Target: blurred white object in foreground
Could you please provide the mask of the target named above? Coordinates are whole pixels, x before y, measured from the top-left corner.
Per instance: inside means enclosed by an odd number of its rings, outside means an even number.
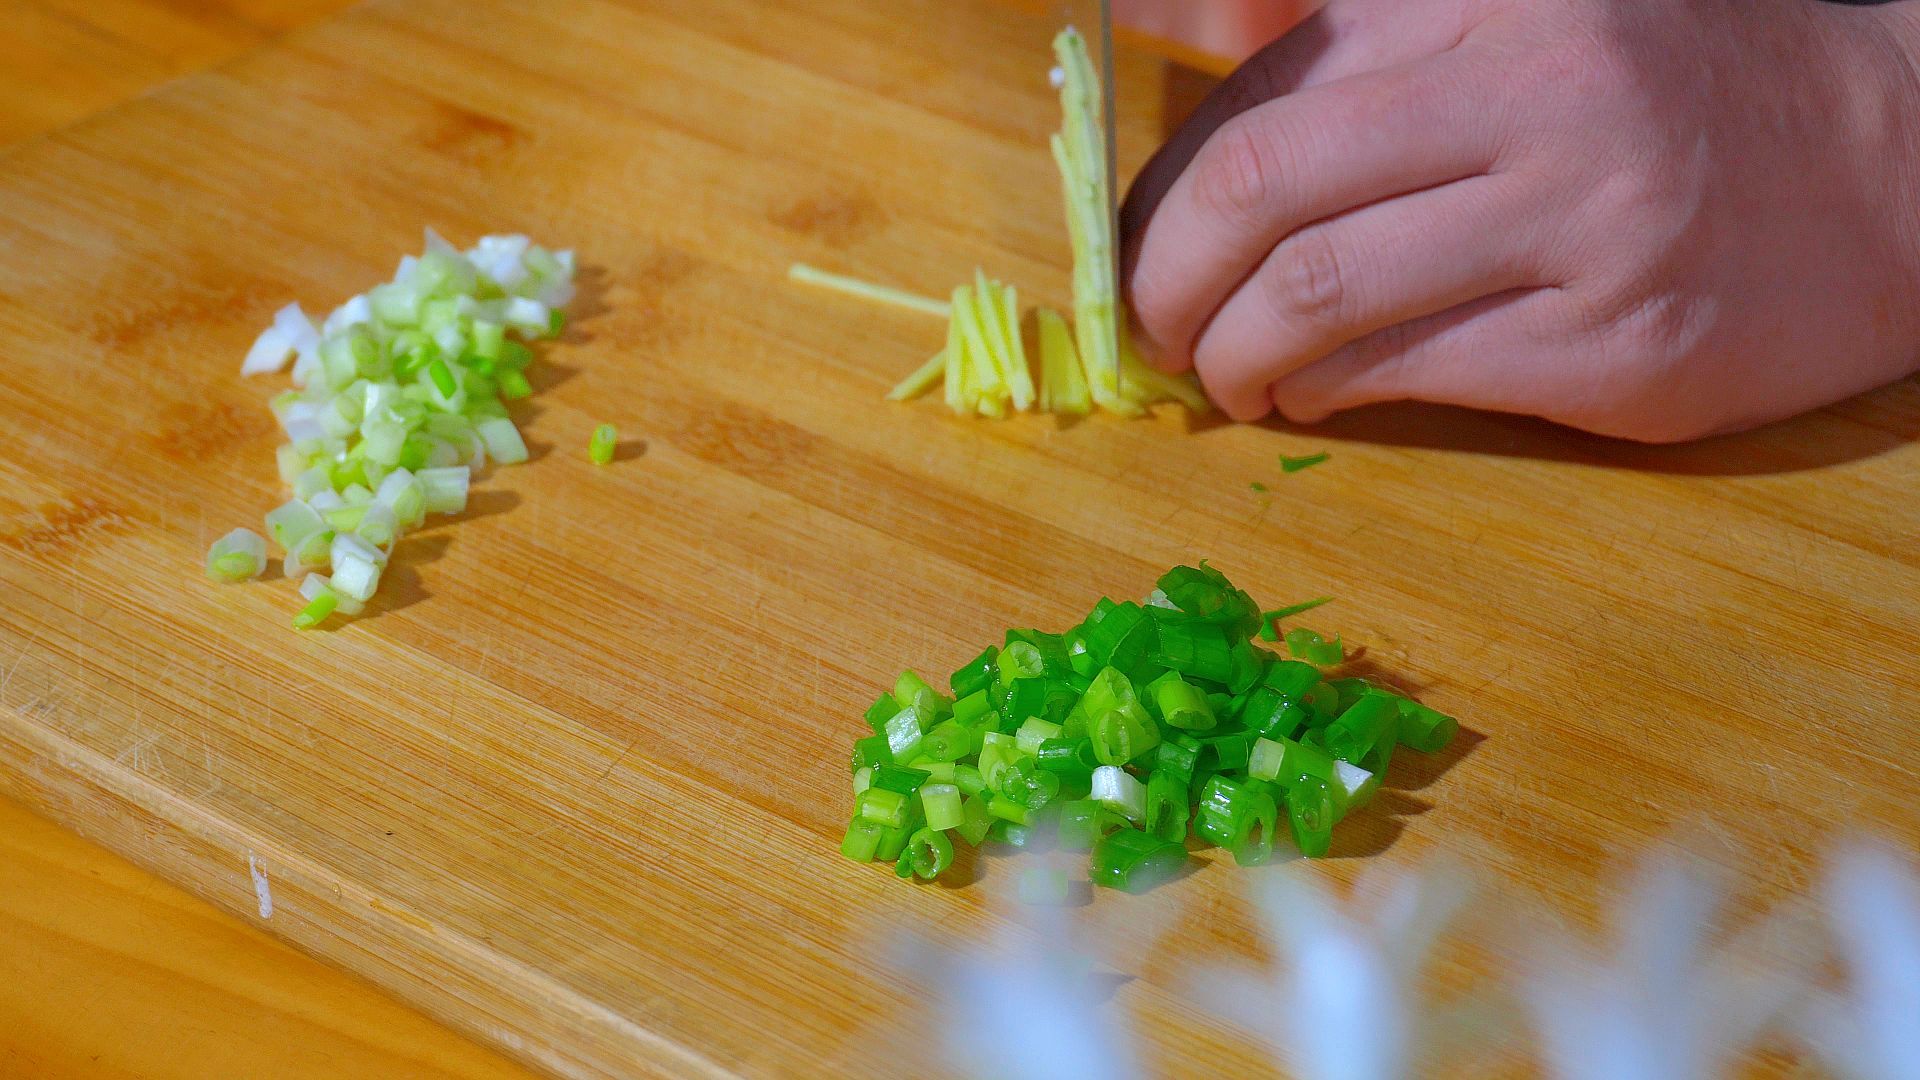
[[[1824,895],[1827,918],[1846,971],[1847,988],[1837,993],[1815,992],[1793,1022],[1795,1033],[1831,1070],[1852,1080],[1920,1080],[1920,880],[1907,860],[1891,848],[1878,844],[1855,847],[1842,853],[1831,870]]]
[[[1397,1080],[1412,1073],[1425,1033],[1419,1025],[1413,984],[1436,938],[1468,895],[1464,877],[1450,872],[1400,875],[1369,918],[1358,911],[1337,911],[1335,898],[1314,881],[1310,865],[1296,862],[1256,883],[1255,896],[1264,926],[1278,953],[1276,969],[1270,976],[1241,969],[1205,973],[1195,991],[1205,1005],[1262,1038],[1290,1074],[1322,1080]]]

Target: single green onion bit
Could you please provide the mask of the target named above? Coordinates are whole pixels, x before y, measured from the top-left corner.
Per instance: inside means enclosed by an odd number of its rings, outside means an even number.
[[[853,861],[894,863],[899,878],[931,880],[953,865],[956,845],[1051,848],[1088,854],[1087,879],[1095,886],[1137,892],[1173,878],[1186,866],[1188,838],[1223,849],[1241,866],[1267,862],[1282,843],[1312,858],[1329,854],[1335,825],[1372,798],[1396,748],[1440,752],[1458,731],[1454,718],[1358,678],[1326,676],[1346,658],[1342,642],[1299,627],[1279,632],[1280,621],[1325,604],[1325,597],[1266,612],[1204,561],[1171,569],[1140,605],[1101,598],[1083,622],[1060,634],[1017,628],[951,673],[944,691],[909,669],[868,707],[850,759],[855,804],[840,850]],[[1034,868],[1020,878],[1021,899],[1038,905],[1063,903],[1070,883],[1058,870]],[[1260,641],[1284,640],[1287,656],[1260,647]]]
[[[602,423],[595,428],[591,436],[589,446],[589,457],[595,464],[606,465],[613,461],[617,445],[618,433],[614,424]]]
[[[518,235],[485,236],[464,253],[428,229],[423,254],[403,257],[393,280],[345,302],[317,325],[294,303],[279,311],[241,365],[243,375],[279,372],[292,359],[291,386],[269,403],[288,440],[275,452],[279,473],[292,498],[266,515],[266,539],[243,528],[224,537],[209,550],[205,572],[216,581],[240,581],[258,576],[266,564],[268,539],[283,551],[283,572],[299,582],[306,605],[293,620],[302,629],[358,614],[374,595],[395,544],[432,514],[460,514],[467,506],[469,482],[488,464],[525,463],[530,455],[506,404],[533,392],[524,372],[534,358],[528,343],[556,336],[565,322],[561,310],[574,295],[572,251],[549,251]]]

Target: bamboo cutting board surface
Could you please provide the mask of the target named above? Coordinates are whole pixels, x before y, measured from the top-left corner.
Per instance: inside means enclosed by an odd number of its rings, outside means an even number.
[[[998,925],[991,901],[1021,862],[988,857],[953,887],[910,888],[834,852],[847,807],[844,752],[865,702],[904,664],[944,673],[1011,625],[1066,626],[1102,594],[1138,596],[1168,564],[1208,557],[1269,603],[1336,592],[1317,623],[1367,648],[1360,666],[1417,691],[1472,729],[1447,755],[1397,762],[1387,799],[1345,827],[1326,877],[1448,852],[1580,919],[1592,913],[1617,854],[1706,814],[1710,857],[1744,866],[1754,902],[1803,889],[1836,829],[1864,824],[1920,841],[1915,789],[1915,451],[1920,395],[1910,383],[1765,432],[1678,449],[1629,448],[1518,421],[1408,408],[1376,410],[1310,432],[1183,421],[971,423],[877,398],[939,343],[938,323],[799,289],[782,278],[796,258],[938,294],[979,264],[1047,303],[1066,302],[1066,249],[1045,137],[1058,120],[1044,77],[1051,25],[969,4],[751,1],[458,3],[375,2],[224,68],[0,157],[0,791],[557,1075],[879,1073],[900,1060],[894,1016],[909,990],[884,962],[880,928],[907,924],[968,938]],[[385,277],[427,223],[460,240],[513,229],[581,251],[586,289],[524,418],[536,459],[481,482],[468,514],[407,541],[378,613],[329,634],[292,632],[292,582],[213,587],[197,571],[207,542],[277,502],[268,382],[234,374],[250,338],[288,298],[321,309]],[[1161,925],[1172,950],[1246,951],[1245,873],[1209,866],[1144,900],[1102,895],[1086,917]],[[1243,1048],[1180,1001],[1181,966],[1154,952],[1116,993],[1162,1060]],[[1157,138],[1171,77],[1157,60],[1122,57],[1123,160],[1137,164]],[[631,448],[612,468],[585,463],[588,430],[619,422]],[[1332,462],[1281,480],[1273,456],[1324,448]]]

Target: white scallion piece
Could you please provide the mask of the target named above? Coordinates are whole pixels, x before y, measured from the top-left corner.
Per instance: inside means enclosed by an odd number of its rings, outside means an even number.
[[[336,555],[329,583],[334,590],[342,595],[363,603],[371,598],[378,585],[381,573],[381,564],[373,559],[350,553],[342,556],[336,541]]]
[[[300,589],[301,596],[310,602],[324,595],[331,595],[336,603],[335,611],[342,615],[353,616],[361,614],[365,608],[363,603],[343,594],[332,587],[328,578],[315,574],[309,574],[302,582]]]
[[[534,299],[523,297],[514,297],[507,301],[503,314],[503,321],[509,326],[525,331],[543,334],[549,329],[551,315],[546,305]]]
[[[292,485],[307,468],[310,459],[306,453],[302,452],[297,444],[285,443],[276,448],[276,464],[278,473],[283,482]]]
[[[471,472],[465,465],[443,468],[429,468],[421,470],[416,476],[422,486],[426,513],[460,513],[466,508]]]
[[[433,468],[443,468],[455,466],[461,462],[463,458],[458,448],[445,439],[429,436],[428,442],[429,448],[424,467]]]
[[[481,420],[476,426],[476,432],[483,441],[488,455],[492,460],[505,464],[523,464],[528,458],[528,450],[516,427],[510,419],[496,417]]]
[[[265,525],[274,542],[284,550],[292,549],[309,536],[326,528],[321,515],[305,502],[298,499],[293,499],[265,515]]]
[[[294,626],[313,629],[334,614],[353,615],[377,586],[389,551],[429,513],[457,513],[465,508],[473,469],[527,461],[526,442],[508,414],[508,402],[528,395],[526,342],[556,336],[563,323],[561,309],[572,297],[576,262],[571,251],[551,251],[520,235],[486,236],[465,253],[428,228],[422,254],[401,259],[392,279],[338,305],[318,327],[297,303],[281,308],[242,361],[244,374],[282,371],[293,356],[292,388],[273,397],[270,408],[288,437],[274,457],[278,473],[295,498],[267,514],[267,531],[284,551],[283,568],[310,601]],[[210,559],[210,573],[258,573],[266,558],[264,541],[236,546],[230,537]]]
[[[1276,779],[1282,767],[1285,753],[1283,745],[1273,740],[1261,738],[1255,741],[1250,748],[1247,769],[1249,775],[1257,780],[1272,781]]]
[[[375,492],[375,501],[391,510],[400,528],[405,529],[417,528],[425,518],[425,499],[421,486],[410,470],[399,468],[384,478],[379,489]]]
[[[1146,806],[1146,786],[1118,766],[1102,765],[1093,770],[1090,798],[1121,814],[1136,823],[1144,821]]]
[[[337,568],[344,559],[359,559],[379,565],[385,563],[386,555],[382,550],[356,534],[348,532],[342,532],[335,535],[331,543],[330,556],[332,564]]]
[[[290,548],[284,557],[280,557],[280,576],[291,580],[326,567],[326,545],[312,538],[307,538],[296,548]],[[332,532],[317,532],[316,536],[324,536],[329,543],[332,538]]]
[[[329,566],[331,546],[336,535],[328,528],[312,533],[289,547],[283,561],[283,576],[293,580],[311,570]]]
[[[236,582],[260,576],[266,565],[266,540],[250,529],[238,528],[212,543],[207,556],[206,571],[209,577],[217,581]]]
[[[1345,798],[1351,804],[1361,798],[1373,776],[1371,772],[1342,760],[1335,759],[1335,777],[1343,790]]]
[[[243,362],[242,375],[276,372],[284,367],[288,358],[296,354],[308,355],[318,347],[318,333],[296,302],[277,311],[273,324],[259,335]]]
[[[310,501],[321,494],[332,490],[329,470],[323,465],[316,465],[311,467],[296,478],[292,485],[292,491],[295,497]]]
[[[363,295],[354,297],[339,307],[327,317],[321,329],[322,336],[331,336],[347,329],[352,326],[366,324],[372,321],[371,307],[366,297]]]
[[[391,506],[375,501],[366,505],[362,518],[355,530],[356,534],[371,545],[383,549],[394,543],[398,536],[399,529],[397,516]]]

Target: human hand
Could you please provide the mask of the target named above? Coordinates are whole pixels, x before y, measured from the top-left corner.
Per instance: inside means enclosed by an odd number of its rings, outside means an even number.
[[[1369,401],[1418,399],[1535,415],[1604,434],[1664,443],[1752,426],[1837,400],[1907,374],[1920,364],[1920,156],[1920,23],[1909,4],[1860,9],[1795,0],[1331,0],[1322,12],[1254,57],[1227,81],[1139,175],[1123,209],[1124,275],[1143,348],[1169,370],[1196,369],[1210,396],[1234,419],[1254,420],[1274,408],[1302,423]]]

